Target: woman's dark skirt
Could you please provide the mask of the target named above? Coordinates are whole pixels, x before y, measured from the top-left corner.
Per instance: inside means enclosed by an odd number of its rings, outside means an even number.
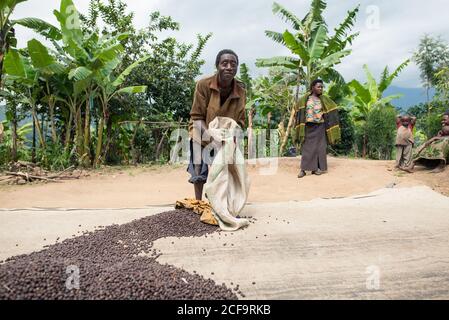
[[[313,123],[306,123],[305,132],[305,140],[302,147],[301,170],[308,171],[316,171],[319,169],[323,171],[327,171],[327,148],[326,129],[324,123],[317,124]]]

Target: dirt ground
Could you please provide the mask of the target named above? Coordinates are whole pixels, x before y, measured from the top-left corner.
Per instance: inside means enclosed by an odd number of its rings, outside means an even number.
[[[0,208],[130,208],[159,205],[172,205],[177,200],[193,196],[193,186],[187,182],[189,176],[184,165],[170,166],[111,167],[91,172],[89,177],[78,180],[54,183],[19,186],[0,186]],[[449,197],[449,170],[438,174],[431,173],[423,168],[418,167],[414,175],[394,170],[394,161],[377,161],[329,157],[329,172],[321,176],[308,175],[302,179],[297,178],[299,163],[299,158],[281,158],[270,164],[261,160],[256,164],[248,164],[247,168],[252,182],[250,192],[249,203],[311,200],[317,198],[337,198],[369,193],[387,187],[407,187],[425,185]]]
[[[304,179],[297,179],[299,159],[289,158],[270,164],[247,164],[252,183],[249,201],[241,215],[253,217],[253,223],[246,229],[228,233],[218,232],[200,237],[181,237],[173,236],[157,239],[152,248],[161,254],[157,261],[226,285],[229,289],[238,284],[246,299],[449,299],[449,252],[449,220],[446,215],[449,204],[449,170],[438,175],[422,169],[413,174],[393,170],[394,162],[329,158],[329,173],[322,176],[307,175]],[[4,186],[0,188],[0,260],[39,251],[58,242],[79,237],[84,231],[99,232],[106,226],[118,225],[172,210],[176,200],[192,196],[193,190],[184,166],[109,168],[91,172],[87,178],[59,183],[18,186]]]

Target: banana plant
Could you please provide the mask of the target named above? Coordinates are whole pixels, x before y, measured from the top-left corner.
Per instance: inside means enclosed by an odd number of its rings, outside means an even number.
[[[24,86],[25,90],[24,98],[23,102],[30,106],[33,120],[36,128],[40,144],[43,149],[45,149],[45,140],[37,113],[37,98],[40,89],[38,79],[38,74],[31,64],[31,61],[27,58],[23,56],[16,49],[10,49],[5,57],[4,64],[4,68],[11,81],[15,81]]]
[[[351,115],[357,124],[363,128],[365,128],[365,124],[371,111],[375,108],[387,106],[394,100],[402,97],[402,94],[392,95],[384,97],[383,95],[386,89],[390,86],[393,81],[410,62],[409,58],[396,68],[393,73],[390,73],[387,65],[383,71],[379,83],[375,79],[367,65],[363,66],[367,80],[366,83],[362,83],[355,79],[348,83],[351,94],[344,99],[351,111]],[[365,131],[363,137],[363,145],[362,156],[365,157],[367,153],[367,148],[368,138]]]
[[[402,98],[401,94],[386,96],[385,98],[383,95],[386,89],[390,86],[393,81],[408,64],[409,64],[410,60],[406,60],[397,67],[393,73],[390,74],[387,66],[382,73],[379,83],[378,83],[366,64],[363,68],[367,79],[367,83],[362,83],[355,79],[348,83],[348,87],[350,88],[351,92],[346,101],[350,103],[353,117],[357,121],[366,121],[371,110],[376,107],[382,107],[387,105],[395,99]]]
[[[121,87],[129,74],[140,64],[149,59],[149,56],[145,56],[129,66],[120,75],[113,79],[113,69],[109,67],[103,68],[96,79],[99,95],[98,95],[101,105],[102,116],[100,118],[97,137],[98,137],[94,165],[99,166],[103,159],[102,156],[107,153],[107,150],[103,150],[103,136],[104,126],[107,122],[110,116],[109,107],[109,103],[116,95],[145,93],[147,90],[147,86],[135,86]]]
[[[13,128],[10,121],[4,120],[2,123],[0,120],[0,161],[6,162],[13,161],[17,161],[17,156],[18,154],[22,157],[26,156],[30,148],[26,146],[29,145],[29,141],[28,137],[32,131],[33,123],[27,123],[23,125],[16,129]],[[14,149],[17,154],[17,155],[13,152]],[[4,131],[1,131],[3,127]]]
[[[335,71],[335,66],[341,63],[342,59],[351,53],[349,47],[358,35],[358,33],[350,33],[355,23],[357,15],[359,11],[359,6],[348,12],[346,17],[342,23],[334,30],[334,34],[330,36],[328,28],[323,16],[323,13],[327,6],[325,0],[313,0],[309,11],[303,19],[298,18],[295,14],[276,2],[273,5],[273,13],[278,15],[284,20],[291,25],[293,29],[284,32],[266,31],[266,35],[274,41],[288,48],[294,56],[280,56],[267,59],[258,59],[256,65],[260,67],[282,67],[291,70],[297,75],[296,88],[296,103],[299,99],[300,86],[303,86],[307,88],[314,79],[321,78],[328,82],[332,81],[336,83],[344,84],[344,79],[339,72]],[[292,128],[294,123],[295,113],[295,108],[292,108],[285,135],[281,145],[285,147]]]
[[[62,43],[53,42],[57,50],[64,54],[68,68],[68,79],[73,85],[67,90],[69,95],[63,102],[70,107],[70,115],[74,117],[76,136],[77,153],[81,162],[87,166],[90,161],[91,127],[91,114],[95,109],[95,102],[97,98],[101,100],[104,96],[99,93],[105,88],[104,79],[110,76],[118,69],[124,49],[121,43],[129,34],[120,34],[113,36],[107,35],[100,37],[97,31],[88,32],[81,30],[79,14],[74,5],[72,0],[62,0],[60,10],[55,10],[54,13],[60,24],[60,30]],[[101,136],[97,138],[97,145],[102,145],[102,133],[105,117],[108,113],[107,106],[108,100],[103,103],[99,115],[99,132]],[[82,110],[83,104],[85,104],[84,114]],[[68,127],[67,134],[71,133]]]
[[[288,48],[293,54],[293,56],[282,56],[265,59],[257,59],[257,65],[263,67],[282,66],[297,71],[301,77],[299,83],[307,86],[316,78],[320,77],[329,81],[344,81],[342,76],[333,68],[340,63],[342,58],[349,55],[352,51],[347,48],[359,34],[357,33],[349,34],[355,23],[359,7],[349,11],[344,21],[335,29],[335,33],[331,36],[322,14],[326,7],[326,2],[322,0],[313,0],[308,14],[302,19],[298,18],[295,14],[276,2],[273,5],[273,13],[277,14],[293,27],[292,31],[286,30],[285,32],[265,31],[266,35],[276,42]]]
[[[32,65],[38,74],[38,79],[44,82],[43,90],[42,90],[44,97],[40,102],[46,102],[49,108],[50,121],[51,125],[51,134],[53,143],[58,143],[59,139],[56,131],[55,112],[55,108],[58,97],[52,87],[51,82],[53,82],[57,75],[64,74],[66,67],[57,61],[57,58],[51,55],[46,47],[42,43],[35,39],[33,39],[28,42],[28,53],[30,57]]]
[[[15,48],[17,44],[17,40],[15,37],[15,30],[14,28],[17,24],[34,30],[40,34],[48,38],[60,38],[61,36],[57,28],[43,20],[35,18],[25,18],[16,20],[12,20],[11,17],[17,5],[28,0],[2,0],[0,3],[0,88],[3,72],[3,64],[4,58],[10,48]]]
[[[133,86],[121,88],[128,75],[141,63],[149,59],[149,55],[144,57],[135,62],[125,69],[122,73],[115,77],[115,72],[119,67],[121,60],[121,55],[124,49],[120,43],[126,36],[126,34],[122,34],[112,37],[105,37],[99,38],[94,34],[86,40],[90,42],[88,53],[92,58],[87,61],[81,60],[77,62],[78,66],[70,70],[68,79],[84,84],[87,97],[86,102],[86,123],[84,136],[85,142],[88,135],[90,109],[93,108],[93,98],[96,97],[100,101],[99,112],[99,120],[97,136],[97,143],[94,161],[94,165],[97,166],[101,163],[101,157],[104,153],[103,144],[103,138],[104,126],[107,122],[110,116],[109,103],[116,95],[123,94],[134,94],[146,92],[147,86]],[[85,149],[88,149],[88,143],[85,143]],[[83,65],[79,65],[84,62],[88,62]]]

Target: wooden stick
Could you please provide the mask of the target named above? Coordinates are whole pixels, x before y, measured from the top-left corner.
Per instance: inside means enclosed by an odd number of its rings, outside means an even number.
[[[28,181],[31,181],[31,179],[47,181],[52,182],[60,182],[46,177],[44,177],[36,176],[27,174],[10,172],[6,172],[6,174],[13,176],[16,176],[24,178]]]
[[[50,179],[61,177],[61,175],[65,173],[70,170],[75,168],[75,166],[70,166],[70,167],[66,169],[55,175],[50,176],[46,177]]]

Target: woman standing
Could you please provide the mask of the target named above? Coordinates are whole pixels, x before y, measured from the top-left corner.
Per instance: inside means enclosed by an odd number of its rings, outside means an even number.
[[[328,143],[332,145],[337,143],[341,138],[339,123],[338,108],[336,104],[328,96],[323,95],[324,85],[322,80],[318,79],[312,82],[309,92],[299,100],[297,108],[297,125],[296,127],[302,147],[301,170],[297,178],[302,178],[306,175],[306,171],[311,171],[312,174],[319,175],[327,171],[327,147]]]

